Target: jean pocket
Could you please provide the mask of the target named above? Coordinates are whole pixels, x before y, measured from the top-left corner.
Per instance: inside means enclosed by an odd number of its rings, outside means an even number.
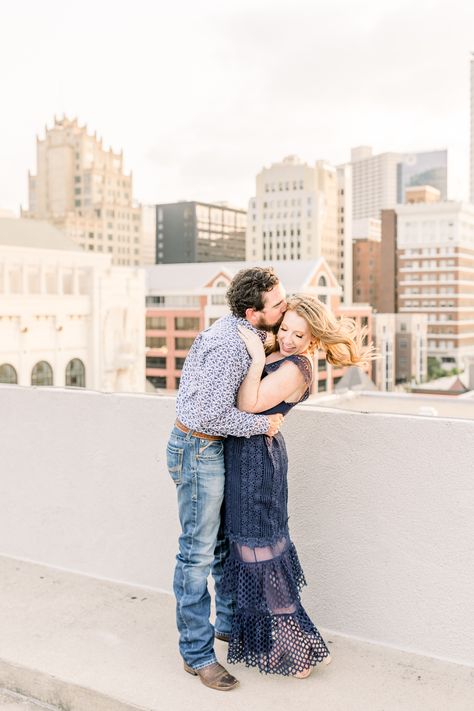
[[[221,440],[213,440],[209,441],[205,440],[201,440],[201,445],[199,449],[199,459],[206,461],[210,461],[220,459],[223,454],[224,446],[224,442]]]
[[[167,465],[169,473],[172,479],[176,485],[180,484],[182,480],[182,470],[184,449],[176,447],[169,444],[167,446]]]

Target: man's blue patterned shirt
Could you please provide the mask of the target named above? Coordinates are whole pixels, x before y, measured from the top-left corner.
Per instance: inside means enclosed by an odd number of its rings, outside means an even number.
[[[247,372],[251,361],[245,345],[238,332],[237,326],[242,325],[257,333],[264,342],[266,336],[265,332],[254,329],[247,320],[233,315],[228,315],[220,319],[197,336],[186,358],[182,372],[177,400],[177,419],[191,429],[207,434],[225,436],[230,435],[247,437],[258,434],[264,434],[268,429],[270,420],[265,416],[246,413],[236,409],[236,398],[239,387]]]

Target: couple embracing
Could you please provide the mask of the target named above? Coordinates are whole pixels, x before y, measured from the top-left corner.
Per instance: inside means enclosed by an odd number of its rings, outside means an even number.
[[[252,268],[238,272],[226,293],[231,312],[198,335],[184,363],[177,400],[177,418],[167,446],[168,470],[176,485],[181,532],[174,579],[179,647],[186,671],[200,678],[207,687],[227,692],[239,683],[215,658],[214,638],[228,642],[228,663],[242,662],[263,672],[305,678],[318,663],[329,660],[328,648],[300,602],[300,590],[306,581],[288,530],[287,456],[284,439],[279,430],[284,416],[298,403],[309,397],[314,352],[321,348],[333,365],[353,365],[365,360],[361,334],[350,319],[337,320],[316,297],[301,295],[286,300],[284,289],[272,268]],[[210,623],[210,596],[206,579],[211,571],[215,584],[216,625]],[[268,334],[277,332],[272,348],[264,350]]]

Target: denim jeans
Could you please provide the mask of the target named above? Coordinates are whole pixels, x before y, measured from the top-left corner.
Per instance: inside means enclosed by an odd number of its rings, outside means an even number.
[[[230,598],[221,594],[223,563],[228,553],[228,543],[224,538],[221,523],[221,511],[224,493],[224,466],[223,441],[200,439],[175,427],[171,433],[167,448],[167,462],[170,475],[176,485],[179,516],[182,532],[179,538],[179,549],[174,577],[174,591],[176,599],[176,616],[179,635],[179,650],[185,662],[196,670],[216,661],[214,650],[214,628],[210,621],[210,596],[206,582],[211,571],[215,582],[216,604],[216,614],[215,629],[221,633],[230,633],[234,605]]]

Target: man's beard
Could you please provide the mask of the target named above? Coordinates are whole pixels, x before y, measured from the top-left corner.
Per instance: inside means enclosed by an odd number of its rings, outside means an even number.
[[[277,323],[270,325],[266,322],[264,314],[261,314],[259,320],[255,326],[257,329],[271,333],[276,335],[283,319],[284,314],[281,315],[281,317]]]

